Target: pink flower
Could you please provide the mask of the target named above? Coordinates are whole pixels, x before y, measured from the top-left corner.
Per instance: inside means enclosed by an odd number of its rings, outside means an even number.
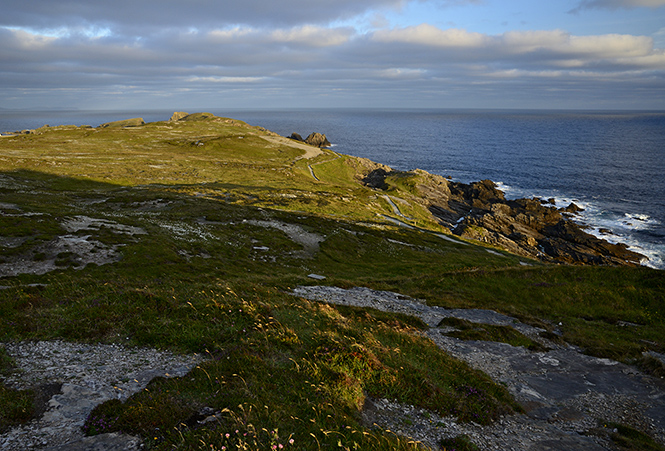
[[[292,437],[289,441],[289,444],[293,445],[292,444],[294,443],[294,439]]]

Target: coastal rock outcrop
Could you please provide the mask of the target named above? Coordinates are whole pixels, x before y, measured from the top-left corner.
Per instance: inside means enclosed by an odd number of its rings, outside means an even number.
[[[331,144],[326,137],[326,135],[316,132],[309,135],[305,140],[305,142],[311,145],[318,147],[327,147],[331,145]]]
[[[189,113],[185,112],[174,112],[169,120],[169,122],[175,122],[180,120],[189,115]]]
[[[123,120],[108,122],[100,125],[100,128],[105,128],[126,127],[132,127],[141,126],[145,124],[144,118],[132,118]]]
[[[301,135],[294,132],[289,137],[290,139],[306,143],[316,147],[327,147],[331,145],[326,136],[327,135],[316,132],[311,133],[307,138],[303,139]]]
[[[374,188],[384,190],[390,186],[390,182],[398,178],[410,179],[409,184],[414,187],[414,193],[429,210],[439,223],[458,236],[479,241],[505,249],[515,254],[552,262],[575,264],[638,266],[646,257],[630,250],[624,244],[614,244],[585,232],[583,227],[571,219],[583,209],[574,204],[558,210],[551,199],[544,203],[538,199],[523,199],[507,200],[503,192],[490,179],[468,184],[457,182],[419,170],[405,172],[388,170],[381,168],[366,173],[363,183]]]

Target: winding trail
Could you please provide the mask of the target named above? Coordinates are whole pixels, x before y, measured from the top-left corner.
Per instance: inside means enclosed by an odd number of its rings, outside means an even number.
[[[313,167],[315,165],[319,165],[329,163],[338,159],[342,158],[342,156],[335,152],[329,149],[325,149],[329,152],[335,155],[335,158],[310,164],[308,164],[308,166],[310,173],[315,180],[320,181],[320,179],[315,175]]]
[[[391,197],[387,195],[381,195],[380,197],[387,201],[389,205],[390,205],[392,209],[394,214],[408,221],[412,221],[414,219],[404,215],[399,208],[393,201]]]
[[[296,160],[303,159],[310,159],[319,156],[324,152],[320,148],[303,143],[287,138],[275,135],[266,136],[264,135],[259,136],[265,140],[274,144],[284,145],[290,147],[296,148],[305,151],[305,154],[296,157]]]

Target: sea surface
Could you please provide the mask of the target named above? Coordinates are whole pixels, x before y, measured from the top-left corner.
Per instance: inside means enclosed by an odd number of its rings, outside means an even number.
[[[354,109],[266,110],[262,111],[207,109],[212,113],[245,121],[252,125],[259,125],[285,136],[295,131],[305,137],[314,131],[326,134],[336,152],[368,158],[400,170],[421,169],[466,183],[486,179],[494,180],[509,198],[529,197],[554,198],[559,208],[574,202],[585,209],[578,220],[588,226],[591,233],[613,242],[625,243],[632,249],[649,257],[643,264],[665,270],[665,112],[465,110],[364,110]],[[36,128],[44,124],[55,125],[68,124],[96,126],[104,122],[140,116],[149,122],[168,119],[173,111],[80,111],[22,112],[0,111],[0,132]]]

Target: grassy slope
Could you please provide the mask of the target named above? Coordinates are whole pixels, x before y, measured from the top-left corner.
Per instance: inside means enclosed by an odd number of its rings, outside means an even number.
[[[521,265],[518,257],[488,253],[483,247],[451,243],[430,233],[395,227],[377,215],[394,215],[391,206],[375,192],[360,185],[355,178],[357,160],[327,151],[313,159],[300,159],[302,150],[263,139],[269,133],[237,121],[219,119],[97,130],[68,128],[0,140],[0,237],[27,238],[19,246],[1,248],[6,261],[19,254],[39,258],[35,249],[64,232],[63,221],[80,215],[143,228],[147,234],[131,236],[104,227],[76,232],[110,246],[121,245],[122,260],[113,264],[75,269],[70,255],[59,256],[60,270],[43,275],[22,275],[0,279],[8,289],[0,290],[0,340],[57,338],[154,346],[208,354],[212,360],[182,379],[158,380],[123,406],[110,402],[97,409],[90,431],[119,430],[142,434],[155,449],[218,449],[246,444],[251,448],[279,443],[302,449],[360,446],[364,449],[407,449],[413,445],[392,435],[364,430],[357,420],[364,393],[401,400],[482,423],[518,408],[502,388],[446,355],[416,333],[423,325],[409,318],[313,303],[287,294],[288,287],[312,283],[307,274],[326,274],[325,284],[388,289],[426,299],[437,306],[490,308],[551,328],[558,323],[565,339],[595,354],[630,361],[646,350],[664,351],[664,273],[643,268],[604,268]],[[420,227],[441,231],[405,187],[394,183],[388,194],[406,201],[399,206]],[[303,246],[269,223],[289,224],[324,238],[314,256],[303,255]],[[199,428],[188,422],[203,406],[225,411],[221,421]],[[21,411],[25,399],[0,395],[0,402]],[[309,164],[319,180],[312,178]]]

